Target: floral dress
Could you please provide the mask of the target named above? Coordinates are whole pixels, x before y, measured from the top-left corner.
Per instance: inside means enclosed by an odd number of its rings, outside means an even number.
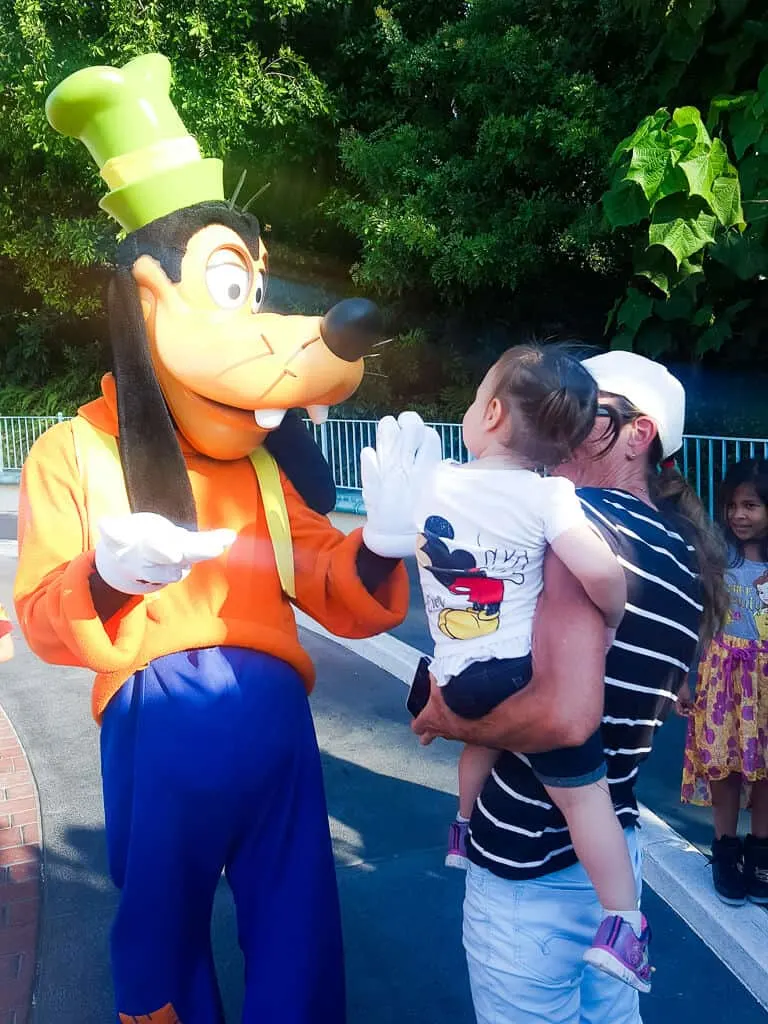
[[[710,782],[723,779],[732,773],[741,773],[744,782],[743,805],[748,805],[752,782],[768,779],[768,563],[744,560],[739,563],[735,555],[725,578],[732,600],[728,620],[702,657],[698,670],[693,711],[688,724],[683,770],[681,798],[684,803],[711,805]]]

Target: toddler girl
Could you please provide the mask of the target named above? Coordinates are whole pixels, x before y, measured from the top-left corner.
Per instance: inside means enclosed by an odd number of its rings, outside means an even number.
[[[479,718],[530,682],[532,625],[542,581],[543,562],[547,544],[578,579],[603,614],[609,647],[624,611],[626,588],[624,573],[604,540],[589,526],[572,483],[562,478],[540,476],[535,469],[559,465],[587,437],[595,421],[598,394],[592,375],[560,347],[524,345],[507,351],[488,372],[463,420],[463,440],[473,460],[464,466],[450,461],[440,463],[425,483],[416,503],[420,580],[435,651],[429,667],[451,711],[465,718]],[[609,796],[600,732],[581,747],[528,755],[534,771],[565,818],[576,853],[591,878],[606,914],[624,918],[647,949],[649,931],[637,906],[636,886],[625,840]],[[498,752],[466,745],[459,762],[459,812],[451,830],[447,865],[466,868],[469,817]],[[593,945],[584,958],[644,992],[651,987],[634,966],[624,962],[615,951]]]
[[[694,703],[687,682],[679,694],[679,710],[690,715],[683,768],[682,801],[713,806],[715,836],[712,847],[713,885],[722,902],[738,906],[748,899],[758,904],[768,905],[768,462],[748,459],[730,468],[723,483],[721,499],[722,517],[730,558],[725,580],[730,596],[730,608],[726,623],[707,646],[699,665]],[[736,835],[740,805],[751,803],[751,830],[744,842]]]

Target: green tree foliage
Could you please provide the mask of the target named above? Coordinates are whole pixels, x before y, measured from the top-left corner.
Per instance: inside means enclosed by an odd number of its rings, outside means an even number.
[[[768,65],[756,78],[757,88],[737,94],[717,93],[710,97],[707,126],[697,108],[661,109],[643,119],[635,131],[618,145],[612,159],[613,181],[602,201],[607,219],[614,229],[643,227],[629,233],[634,246],[632,283],[609,315],[607,331],[618,325],[614,347],[637,349],[653,356],[672,351],[700,356],[723,347],[737,331],[742,355],[752,356],[759,349],[767,308],[765,282],[768,270],[768,159],[761,152],[768,141]],[[757,45],[768,38],[762,23],[745,20],[738,35],[728,37],[728,30],[745,3],[723,5],[731,19],[721,18],[722,39],[706,48],[706,53],[725,60],[717,75],[704,80],[734,86],[745,64],[753,74],[752,58],[766,51]],[[690,70],[685,62],[701,49],[716,4],[703,1],[673,4],[670,10],[671,28],[664,45],[677,55],[666,71],[676,79]],[[638,4],[646,15],[652,4]]]
[[[341,140],[341,157],[354,186],[334,195],[330,207],[363,244],[356,279],[366,286],[392,295],[417,290],[454,302],[465,301],[472,293],[504,290],[510,293],[563,272],[603,274],[611,268],[610,252],[602,243],[595,205],[605,185],[605,168],[635,79],[630,70],[636,52],[630,31],[595,31],[596,4],[587,2],[528,2],[524,0],[474,0],[425,39],[413,39],[389,9],[377,11],[387,57],[391,101],[375,131],[347,130]]]
[[[83,365],[83,389],[105,360],[99,302],[116,229],[96,207],[105,188],[83,147],[57,136],[46,124],[43,101],[51,88],[79,66],[123,62],[142,51],[162,50],[174,66],[173,97],[207,153],[227,155],[227,189],[247,170],[243,200],[269,183],[256,205],[274,254],[283,241],[352,261],[358,286],[388,297],[403,324],[415,329],[381,361],[430,366],[435,339],[447,354],[446,373],[417,382],[421,404],[458,405],[467,369],[457,369],[469,350],[494,353],[522,322],[543,332],[565,325],[593,336],[618,298],[620,343],[692,356],[730,341],[728,352],[748,351],[756,342],[764,300],[765,97],[760,71],[768,62],[768,27],[763,0],[267,0],[257,5],[215,0],[8,0],[0,6],[0,364],[5,379],[37,389]],[[647,134],[610,158],[641,121]],[[55,383],[53,396],[74,392]],[[392,366],[389,388],[401,379]]]
[[[473,0],[426,39],[414,39],[388,9],[378,12],[389,54],[389,78],[394,101],[387,120],[375,131],[348,130],[341,139],[342,161],[354,184],[331,201],[338,218],[361,240],[362,254],[354,273],[361,284],[390,294],[438,295],[444,303],[512,305],[512,316],[529,315],[539,326],[553,310],[563,319],[563,295],[571,306],[571,324],[578,326],[584,294],[607,309],[630,275],[635,279],[618,312],[619,345],[637,344],[644,352],[699,356],[722,345],[736,328],[755,342],[764,305],[756,299],[761,263],[754,225],[760,217],[761,170],[756,163],[763,125],[761,92],[733,93],[755,85],[768,56],[768,25],[762,3],[745,0],[561,0]],[[740,164],[748,146],[750,184],[741,186],[729,146]],[[650,117],[616,150],[616,144],[647,111],[670,103]],[[708,130],[693,103],[712,111]],[[720,260],[702,285],[705,252],[707,263]],[[642,223],[642,230],[610,232]],[[608,186],[603,217],[599,199]],[[749,252],[751,277],[744,277]]]
[[[209,155],[230,155],[227,168],[230,189],[244,166],[251,170],[249,189],[254,193],[274,169],[312,160],[318,139],[331,138],[334,106],[328,89],[289,43],[285,22],[303,13],[305,0],[267,0],[258,6],[214,0],[201,0],[191,5],[162,0],[9,0],[0,7],[0,78],[3,87],[0,108],[0,279],[4,284],[2,333],[4,378],[38,390],[77,365],[76,347],[89,348],[81,357],[84,366],[104,365],[100,312],[104,275],[98,271],[109,260],[117,228],[96,207],[106,188],[83,146],[56,135],[47,123],[43,104],[49,91],[69,74],[89,64],[121,64],[143,51],[158,50],[172,57],[174,72],[173,96],[183,118]],[[51,385],[55,398],[62,390],[58,382]]]

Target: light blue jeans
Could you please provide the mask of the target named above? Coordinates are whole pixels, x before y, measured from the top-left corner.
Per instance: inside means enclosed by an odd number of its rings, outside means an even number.
[[[603,915],[594,888],[580,864],[541,878],[527,881],[509,881],[471,863],[467,874],[463,934],[473,1001],[478,1024],[641,1024],[637,991],[583,963],[582,956],[591,943]],[[625,830],[638,886],[638,900],[641,889],[641,858],[635,830]]]

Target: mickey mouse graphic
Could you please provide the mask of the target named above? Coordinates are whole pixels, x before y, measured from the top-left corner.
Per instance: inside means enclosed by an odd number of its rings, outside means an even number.
[[[491,634],[499,629],[501,604],[503,599],[505,580],[520,586],[524,581],[524,570],[528,563],[528,554],[524,551],[509,551],[487,550],[482,553],[486,566],[480,567],[471,553],[460,548],[450,549],[446,541],[454,540],[455,532],[451,523],[442,516],[432,515],[427,517],[417,548],[417,560],[450,594],[467,597],[469,605],[466,609],[443,608],[438,615],[438,627],[441,633],[453,639],[466,640]]]

